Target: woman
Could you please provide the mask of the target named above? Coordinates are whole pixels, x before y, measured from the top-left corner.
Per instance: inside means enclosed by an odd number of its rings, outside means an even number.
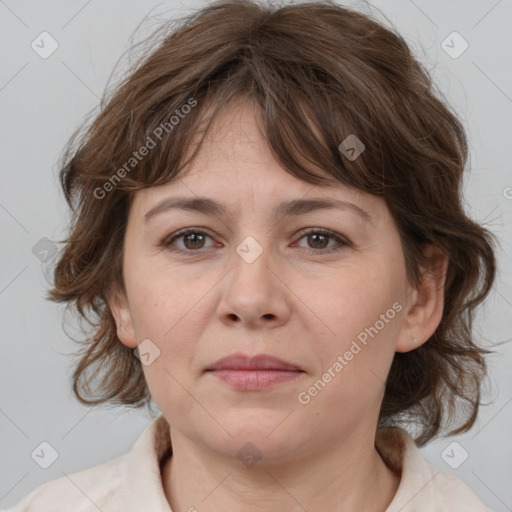
[[[120,84],[77,145],[73,137],[62,160],[61,183],[74,215],[48,298],[73,305],[85,317],[94,312],[96,327],[89,334],[74,374],[74,391],[83,404],[111,403],[140,407],[155,402],[160,411],[129,453],[106,463],[44,484],[28,495],[11,511],[62,510],[241,511],[489,511],[473,492],[458,479],[426,463],[418,449],[438,436],[467,432],[476,420],[487,351],[471,335],[472,310],[486,298],[496,274],[492,234],[464,215],[460,187],[468,149],[464,129],[449,107],[434,93],[431,79],[400,36],[368,16],[325,1],[271,8],[246,0],[217,2],[192,15],[160,41]],[[462,419],[455,405],[462,397],[468,406]]]

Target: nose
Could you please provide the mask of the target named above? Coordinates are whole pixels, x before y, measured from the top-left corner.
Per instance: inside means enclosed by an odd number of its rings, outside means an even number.
[[[284,324],[288,321],[290,313],[290,292],[282,278],[283,272],[277,259],[272,257],[271,249],[265,250],[255,238],[247,237],[236,249],[230,262],[231,269],[223,282],[222,295],[218,308],[218,314],[223,322],[232,326],[237,323],[249,328],[266,327],[277,327]]]

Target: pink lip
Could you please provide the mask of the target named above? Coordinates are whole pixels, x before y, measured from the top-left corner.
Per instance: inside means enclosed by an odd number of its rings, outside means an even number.
[[[270,355],[263,354],[252,356],[241,354],[233,354],[231,355],[220,359],[211,365],[207,370],[282,370],[303,371],[298,366]]]
[[[220,359],[210,367],[206,371],[211,373],[233,388],[243,390],[257,390],[266,388],[295,379],[300,375],[305,372],[295,365],[274,357],[265,354],[253,356],[248,356],[241,354],[233,354],[233,355]]]

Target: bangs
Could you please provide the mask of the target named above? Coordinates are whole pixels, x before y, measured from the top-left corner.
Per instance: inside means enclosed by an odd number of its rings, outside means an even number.
[[[176,180],[193,161],[201,149],[204,140],[227,110],[250,101],[254,107],[255,121],[274,158],[285,171],[308,183],[327,186],[336,182],[377,195],[383,195],[383,162],[379,161],[370,141],[378,139],[371,134],[373,128],[364,115],[363,100],[354,101],[350,99],[345,86],[341,85],[339,79],[309,65],[291,61],[276,60],[263,53],[249,57],[243,55],[213,71],[202,83],[191,85],[188,91],[180,94],[166,94],[166,89],[176,89],[169,84],[165,88],[155,89],[155,84],[151,85],[152,97],[143,98],[144,90],[135,100],[139,107],[133,110],[127,131],[133,144],[119,148],[117,170],[124,168],[123,178],[115,184],[118,191],[131,191],[165,184]],[[355,140],[360,141],[365,147],[357,158],[349,158],[340,150]],[[145,158],[135,158],[133,148],[148,147]],[[161,98],[154,93],[162,91]]]

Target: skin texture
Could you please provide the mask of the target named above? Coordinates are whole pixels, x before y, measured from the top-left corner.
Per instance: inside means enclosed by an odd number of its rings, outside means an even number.
[[[123,265],[126,294],[114,293],[110,301],[121,342],[132,349],[147,338],[159,348],[161,354],[143,369],[152,396],[171,427],[173,455],[163,467],[162,483],[173,512],[183,512],[194,506],[198,511],[242,510],[289,511],[306,510],[384,511],[394,496],[400,478],[386,466],[373,445],[384,385],[395,351],[404,352],[415,349],[429,338],[441,321],[446,258],[432,248],[428,252],[441,277],[427,274],[417,289],[408,285],[398,230],[383,199],[348,188],[336,181],[328,187],[310,185],[285,172],[273,159],[257,128],[254,111],[250,103],[226,109],[205,141],[197,159],[176,182],[137,191],[129,213]],[[204,369],[221,357],[240,352],[247,354],[270,354],[295,364],[305,371],[295,379],[260,391],[234,390]],[[309,389],[350,347],[358,334],[374,324],[397,302],[403,307],[347,364],[306,404],[299,403],[298,394]],[[276,217],[271,210],[281,201],[314,198],[339,198],[360,206],[375,219],[369,224],[347,209],[319,210],[295,217]],[[144,222],[144,215],[164,198],[207,196],[226,205],[228,212],[223,216],[171,209]],[[235,250],[250,235],[264,251],[250,264]],[[177,238],[170,247],[160,243],[177,231],[190,226],[207,232],[203,239]],[[245,466],[236,454],[248,442],[256,446],[262,457],[253,467]],[[340,246],[335,238],[321,239],[302,234],[306,228],[327,229],[350,242]],[[322,254],[320,249],[336,247],[340,250]],[[189,253],[171,252],[173,246]]]

